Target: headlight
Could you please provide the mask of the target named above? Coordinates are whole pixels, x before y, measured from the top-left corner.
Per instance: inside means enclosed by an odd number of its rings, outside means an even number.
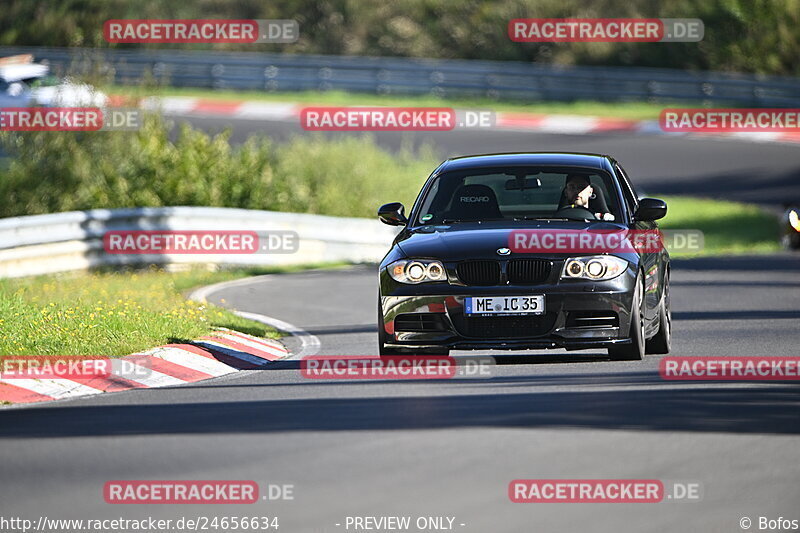
[[[389,275],[396,281],[409,284],[415,284],[427,282],[444,281],[448,278],[443,264],[439,261],[431,260],[399,260],[387,266]]]
[[[597,281],[603,281],[612,279],[623,273],[628,268],[628,262],[618,257],[605,255],[599,255],[597,256],[592,256],[571,258],[566,261],[562,272],[561,279],[587,279]]]

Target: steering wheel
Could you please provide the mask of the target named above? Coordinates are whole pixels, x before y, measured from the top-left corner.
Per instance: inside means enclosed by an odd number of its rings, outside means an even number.
[[[594,213],[583,207],[575,206],[565,206],[557,211],[554,215],[557,218],[565,218],[575,220],[598,220]]]

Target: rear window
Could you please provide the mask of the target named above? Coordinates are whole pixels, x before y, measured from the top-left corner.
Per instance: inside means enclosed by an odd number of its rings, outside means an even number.
[[[444,173],[435,178],[421,204],[416,223],[424,225],[459,222],[546,218],[556,218],[556,212],[569,203],[566,191],[567,180],[579,176],[587,181],[593,189],[588,211],[611,214],[620,221],[619,201],[611,177],[604,171],[574,167],[512,167],[508,168],[474,169]]]

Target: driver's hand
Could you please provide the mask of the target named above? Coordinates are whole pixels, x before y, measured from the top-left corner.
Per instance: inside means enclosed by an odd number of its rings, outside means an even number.
[[[610,213],[595,213],[595,215],[598,220],[609,221],[614,221],[615,219],[614,215]]]

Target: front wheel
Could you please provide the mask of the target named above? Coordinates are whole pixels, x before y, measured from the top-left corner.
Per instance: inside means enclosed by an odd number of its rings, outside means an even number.
[[[645,337],[644,326],[645,322],[644,313],[643,283],[641,279],[637,277],[636,286],[634,293],[633,302],[631,308],[631,322],[629,335],[632,342],[629,344],[615,345],[608,348],[608,354],[612,360],[628,361],[631,360],[642,360],[645,353]]]
[[[646,353],[651,354],[668,354],[671,349],[671,310],[669,292],[669,276],[666,276],[664,284],[664,293],[661,304],[659,308],[659,330],[656,335],[646,342]]]
[[[381,307],[381,297],[379,292],[378,297],[377,315],[378,337],[378,352],[380,356],[384,356],[401,355],[401,352],[397,349],[386,347],[385,343],[387,339],[386,338],[384,323],[384,319]]]

